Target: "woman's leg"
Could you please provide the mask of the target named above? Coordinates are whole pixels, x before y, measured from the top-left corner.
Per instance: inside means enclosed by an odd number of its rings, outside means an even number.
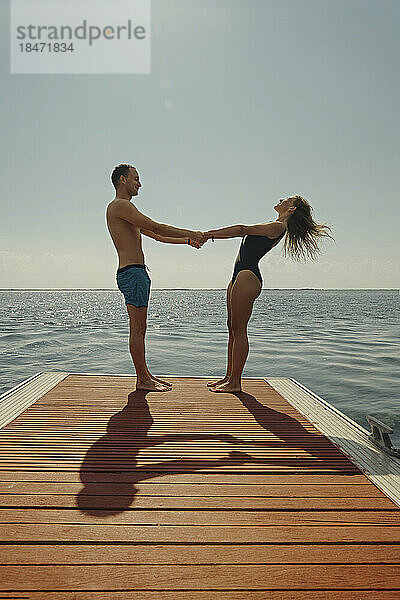
[[[232,286],[232,281],[228,285],[226,298],[227,302],[227,315],[228,313],[227,322],[228,332],[229,336],[228,340],[227,361],[227,365],[226,374],[223,379],[213,382],[207,383],[208,387],[214,387],[228,381],[231,370],[232,364],[232,354],[233,338],[232,334],[231,303],[231,299],[230,301]]]
[[[232,288],[230,296],[230,307],[232,334],[231,365],[228,378],[226,382],[210,390],[218,392],[234,392],[241,391],[241,376],[247,359],[249,347],[247,333],[247,324],[252,313],[254,301],[259,295],[261,291],[261,285],[257,277],[249,270],[240,271]]]

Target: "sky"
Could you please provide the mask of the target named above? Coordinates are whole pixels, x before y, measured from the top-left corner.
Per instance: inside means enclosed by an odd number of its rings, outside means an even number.
[[[253,224],[276,219],[273,206],[280,198],[299,193],[310,201],[317,221],[331,224],[335,240],[324,243],[319,261],[300,265],[283,256],[278,245],[260,264],[266,288],[398,288],[400,279],[399,202],[400,81],[398,75],[400,4],[399,0],[153,0],[151,4],[151,74],[10,75],[9,0],[0,0],[1,155],[0,254],[0,288],[115,288],[116,254],[105,225],[105,208],[115,195],[109,178],[114,166],[124,161],[136,165],[143,185],[135,202],[138,209],[157,221],[180,227],[204,230],[235,224]],[[224,288],[229,281],[241,238],[208,242],[201,250],[144,240],[144,250],[154,288]]]

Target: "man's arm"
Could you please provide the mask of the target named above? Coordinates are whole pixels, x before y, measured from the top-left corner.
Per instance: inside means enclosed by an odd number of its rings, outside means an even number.
[[[162,236],[159,235],[147,230],[141,229],[141,233],[157,241],[165,243],[176,244],[188,244],[190,239],[190,245],[197,248],[201,248],[201,243],[197,242],[191,238],[177,238]]]
[[[165,224],[159,223],[153,220],[140,212],[130,201],[121,199],[116,206],[116,212],[117,216],[129,222],[139,228],[156,234],[164,237],[181,238],[190,238],[200,243],[203,239],[203,233],[199,231],[191,231],[193,230],[179,228]]]

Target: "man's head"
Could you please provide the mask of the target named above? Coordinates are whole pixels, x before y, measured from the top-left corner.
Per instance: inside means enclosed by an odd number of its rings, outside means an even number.
[[[111,177],[112,182],[117,192],[124,192],[131,196],[136,196],[141,185],[138,173],[135,167],[129,164],[120,164],[114,168]]]

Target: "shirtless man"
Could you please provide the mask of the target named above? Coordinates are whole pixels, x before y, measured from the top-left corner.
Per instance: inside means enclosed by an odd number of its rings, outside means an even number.
[[[157,222],[141,213],[131,201],[132,196],[137,196],[141,185],[136,167],[126,164],[121,164],[114,168],[111,179],[116,191],[116,196],[107,207],[106,215],[108,229],[118,254],[119,262],[117,273],[117,286],[124,296],[130,323],[129,346],[137,377],[137,389],[156,391],[167,391],[172,388],[171,384],[156,377],[150,373],[145,360],[145,338],[148,306],[151,282],[146,270],[142,245],[142,234],[146,235],[161,242],[177,244],[188,244],[199,249],[204,241],[204,236],[202,232],[179,228]]]

